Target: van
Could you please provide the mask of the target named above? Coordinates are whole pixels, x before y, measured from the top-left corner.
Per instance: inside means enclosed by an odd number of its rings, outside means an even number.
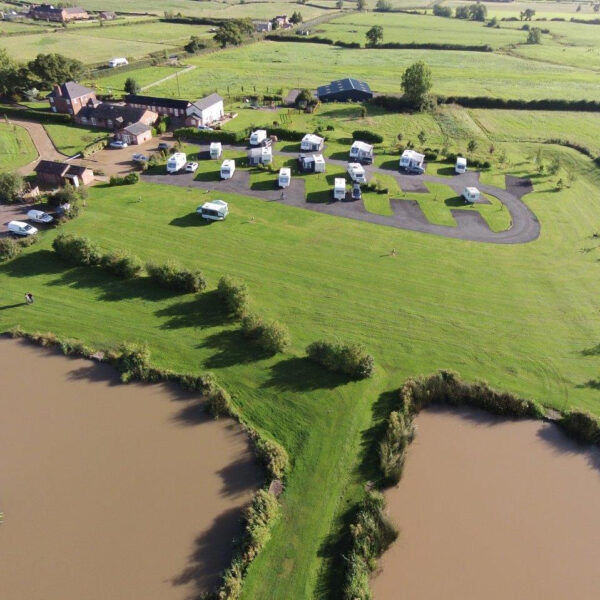
[[[336,200],[345,200],[346,196],[346,182],[345,178],[335,178],[334,183],[333,198]]]
[[[207,202],[197,208],[197,213],[203,218],[209,220],[224,220],[228,214],[228,203],[221,200],[216,200]]]
[[[128,60],[125,58],[113,58],[108,63],[110,68],[116,68],[114,67],[124,66],[128,64]]]
[[[281,188],[286,188],[290,186],[291,180],[291,169],[286,167],[280,168],[278,179],[278,186]]]
[[[166,168],[168,173],[175,173],[182,169],[186,165],[187,157],[185,153],[180,152],[176,152],[168,159]]]
[[[220,178],[226,180],[232,178],[235,172],[235,160],[231,159],[227,159],[222,162],[220,173]]]
[[[210,149],[209,151],[211,160],[212,159],[219,159],[222,153],[222,146],[221,142],[212,142],[210,145]]]
[[[466,158],[462,157],[457,157],[455,167],[455,173],[457,174],[461,174],[466,172],[467,170],[467,162]]]
[[[52,216],[40,210],[31,209],[33,210],[28,211],[27,215],[28,219],[34,222],[41,223],[50,223],[54,220]]]
[[[38,233],[38,229],[24,222],[15,220],[8,223],[8,231],[16,235],[27,236],[34,235]]]
[[[259,129],[251,133],[250,137],[249,142],[251,146],[257,146],[261,144],[266,140],[267,136],[267,132],[263,129]]]

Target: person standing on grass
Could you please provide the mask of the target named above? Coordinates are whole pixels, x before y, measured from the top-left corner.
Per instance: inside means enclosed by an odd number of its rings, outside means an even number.
[[[32,304],[34,303],[34,299],[33,294],[29,293],[26,293],[25,295],[25,299],[27,304]]]

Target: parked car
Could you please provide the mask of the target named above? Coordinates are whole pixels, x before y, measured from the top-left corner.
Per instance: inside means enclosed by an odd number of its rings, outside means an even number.
[[[208,131],[212,131],[214,130],[212,127],[204,125],[198,125],[197,129],[200,130]]]
[[[119,140],[112,140],[109,145],[111,148],[120,149],[128,147],[128,145],[126,142]]]
[[[196,162],[188,162],[185,167],[185,171],[188,172],[194,173],[198,168],[198,163]]]
[[[137,153],[132,156],[132,160],[135,162],[146,162],[150,159],[145,155],[140,153]]]
[[[359,183],[355,183],[352,188],[352,190],[351,194],[352,200],[361,200],[362,198],[362,193],[361,188]]]
[[[52,216],[42,211],[33,209],[33,210],[28,211],[27,216],[29,220],[39,223],[49,223],[54,220]]]
[[[168,150],[170,147],[168,143],[162,142],[158,144],[158,150],[162,151],[163,150]]]
[[[16,235],[25,236],[35,235],[38,231],[38,229],[25,222],[15,220],[8,223],[8,231]]]

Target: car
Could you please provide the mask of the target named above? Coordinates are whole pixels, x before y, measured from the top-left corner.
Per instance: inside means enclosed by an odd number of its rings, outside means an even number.
[[[359,183],[355,183],[352,188],[351,196],[353,200],[361,200],[362,198],[362,193],[361,188]]]
[[[27,216],[29,220],[39,223],[49,223],[54,220],[52,216],[42,211],[33,209],[33,210],[28,211]]]
[[[120,140],[112,140],[109,145],[111,148],[120,149],[128,147],[127,143]]]
[[[162,151],[163,150],[167,150],[170,148],[169,144],[165,143],[166,142],[162,142],[158,144],[158,150]]]
[[[185,167],[185,171],[188,172],[194,173],[198,168],[198,163],[196,162],[188,162]]]
[[[145,155],[140,153],[137,153],[132,156],[132,160],[135,162],[146,162],[150,159]]]
[[[200,130],[208,131],[212,131],[214,130],[212,127],[204,125],[198,125],[197,129]]]
[[[38,233],[38,229],[25,222],[15,220],[8,223],[8,231],[16,235],[25,236],[29,236],[34,235]]]

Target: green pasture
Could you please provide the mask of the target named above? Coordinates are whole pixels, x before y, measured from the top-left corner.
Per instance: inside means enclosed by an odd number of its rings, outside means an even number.
[[[506,17],[515,17],[519,18],[520,13],[529,7],[537,12],[534,19],[541,18],[551,19],[552,18],[564,18],[568,20],[572,17],[584,19],[593,19],[597,17],[597,13],[593,13],[593,2],[557,2],[542,0],[533,0],[529,2],[518,1],[514,2],[482,2],[487,8],[488,19],[495,16],[499,19]],[[454,8],[465,4],[460,0],[445,0],[443,4]],[[578,13],[577,6],[582,7]]]
[[[35,160],[38,154],[27,130],[19,126],[0,122],[0,171],[11,170],[25,165]]]
[[[88,145],[107,136],[108,132],[98,129],[87,128],[83,126],[52,123],[45,123],[44,127],[59,152],[71,156],[81,151]]]
[[[83,83],[101,93],[125,93],[124,86],[127,79],[131,77],[142,87],[150,84],[163,78],[181,71],[183,67],[163,66],[154,66],[126,71],[120,71],[118,68],[114,69],[114,73],[105,77],[99,77],[92,79],[86,79]],[[154,92],[148,91],[149,95]]]

